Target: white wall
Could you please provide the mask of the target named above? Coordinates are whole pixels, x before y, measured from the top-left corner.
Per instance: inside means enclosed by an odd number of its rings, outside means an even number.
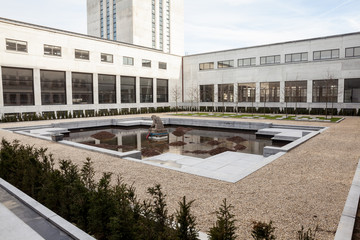
[[[42,69],[49,70],[65,71],[68,85],[67,94],[71,93],[71,72],[81,72],[97,74],[104,74],[130,76],[135,76],[137,80],[141,77],[155,78],[169,79],[169,89],[176,85],[180,86],[181,61],[181,57],[163,53],[159,51],[120,43],[112,41],[103,40],[82,35],[69,33],[32,26],[25,24],[17,24],[10,21],[0,19],[0,66],[4,67],[31,68],[36,72]],[[43,106],[37,101],[35,106],[27,106],[13,107],[4,107],[1,99],[0,104],[0,114],[12,112],[32,112],[81,109],[95,109],[136,107],[140,107],[139,103],[135,104],[124,104],[98,105],[94,104],[84,105],[72,105],[72,101],[68,101],[68,105],[54,106]],[[28,53],[22,53],[6,50],[6,38],[26,41],[28,44]],[[59,46],[62,48],[62,57],[49,56],[45,56],[43,48],[44,44]],[[78,49],[90,51],[90,60],[83,60],[75,59],[74,49]],[[102,63],[100,57],[101,53],[114,54],[114,63]],[[123,65],[123,56],[134,57],[134,66]],[[152,61],[152,67],[148,68],[142,67],[141,59],[148,59]],[[158,69],[158,61],[167,62],[167,70]],[[39,86],[40,76],[34,76],[34,86]],[[141,104],[141,107],[148,106],[158,106],[159,104],[153,103],[148,104]],[[2,79],[0,74],[0,97],[2,98]],[[41,99],[41,94],[38,90],[34,99]],[[170,104],[161,104],[169,107]],[[121,94],[118,90],[117,95]],[[136,93],[139,94],[139,88]]]
[[[317,39],[275,44],[216,52],[186,56],[184,58],[184,86],[185,92],[195,86],[210,84],[233,83],[236,87],[238,83],[261,82],[308,80],[308,81],[315,80],[328,79],[330,75],[339,80],[339,103],[335,106],[338,108],[346,107],[353,108],[359,108],[360,103],[342,104],[343,95],[340,91],[343,91],[343,80],[347,78],[360,78],[360,58],[345,58],[345,48],[359,46],[360,38],[360,33],[357,34],[329,37]],[[340,59],[313,61],[313,51],[326,50],[329,49],[340,49]],[[302,52],[308,52],[308,61],[299,63],[285,63],[285,54],[299,53]],[[260,65],[260,56],[281,55],[281,63],[270,65]],[[256,56],[256,66],[246,67],[237,67],[237,60],[244,58],[251,58]],[[217,69],[217,62],[223,60],[234,60],[234,68]],[[214,62],[214,70],[199,70],[199,63]],[[310,105],[303,103],[301,107],[323,107],[324,103],[314,103]],[[285,104],[281,103],[268,104],[274,106],[281,107]],[[311,90],[308,86],[308,99],[311,100]],[[185,94],[185,101],[189,102],[191,100]],[[251,103],[240,103],[239,105],[247,106]],[[256,106],[263,106],[259,102]],[[283,82],[279,85],[284,86]]]

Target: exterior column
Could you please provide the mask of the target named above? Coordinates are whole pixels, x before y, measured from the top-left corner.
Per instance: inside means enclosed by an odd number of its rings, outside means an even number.
[[[116,102],[119,106],[121,103],[121,77],[118,75],[116,75]]]
[[[140,77],[136,77],[135,89],[136,95],[136,103],[140,103]],[[136,107],[138,107],[137,105]]]
[[[157,80],[155,77],[153,80],[153,103],[157,103]]]
[[[41,106],[41,91],[40,74],[40,69],[36,68],[33,70],[34,84],[34,105],[37,106]]]
[[[260,82],[256,82],[256,95],[255,102],[258,103],[260,102],[260,98],[261,94],[260,96],[261,90]]]
[[[238,86],[237,88],[238,84],[236,83],[233,84],[234,90],[234,103],[237,103],[238,101]]]
[[[218,93],[219,95],[218,88],[218,84],[214,84],[214,102],[218,102]]]
[[[0,107],[3,107],[4,106],[4,102],[3,99],[4,101],[3,88],[2,73],[2,69],[0,66]],[[1,118],[2,114],[0,111],[0,116]]]
[[[72,99],[72,75],[70,71],[66,71],[66,101],[67,105],[71,105],[73,104]]]
[[[313,87],[313,80],[308,80],[307,83],[307,103],[312,103]]]
[[[280,81],[280,103],[284,103],[285,101],[285,83],[284,81]]]
[[[140,151],[141,151],[142,146],[141,143],[141,133],[137,133],[137,150]]]
[[[338,103],[343,103],[344,101],[344,93],[345,89],[344,84],[345,82],[343,78],[342,79],[338,79]]]
[[[98,74],[95,73],[91,75],[93,75],[93,104],[94,104],[98,105],[99,103],[99,90],[98,85],[99,87],[98,82]],[[96,110],[98,107],[99,106],[96,106]]]

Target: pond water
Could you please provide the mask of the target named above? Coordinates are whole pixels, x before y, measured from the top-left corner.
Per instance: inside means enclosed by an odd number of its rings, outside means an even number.
[[[146,138],[148,133],[148,127],[133,127],[129,128],[115,127],[80,129],[71,130],[69,134],[64,137],[64,140],[71,141],[123,152],[135,150],[142,151],[143,158],[148,157],[155,152],[159,154],[168,152],[178,154],[202,158],[206,158],[227,149],[239,152],[262,155],[264,146],[283,146],[289,142],[275,142],[268,138],[257,137],[253,131],[243,131],[231,129],[224,129],[193,127],[189,128],[176,126],[166,126],[169,133],[169,138],[165,140],[151,140]],[[175,134],[180,131],[173,132],[180,129],[185,134]],[[176,142],[183,146],[171,146]],[[99,136],[94,136],[96,134]]]

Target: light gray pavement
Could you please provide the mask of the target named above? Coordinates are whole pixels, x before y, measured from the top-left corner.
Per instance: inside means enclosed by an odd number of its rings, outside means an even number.
[[[301,122],[278,120],[270,121],[276,124],[287,124],[330,127],[326,130],[297,147],[292,149],[284,155],[238,182],[230,183],[193,175],[127,160],[103,154],[17,134],[8,131],[0,130],[0,135],[10,141],[17,139],[22,143],[42,147],[46,146],[55,158],[70,159],[80,166],[88,156],[94,161],[94,167],[97,172],[96,177],[100,178],[102,172],[112,172],[120,175],[126,183],[135,185],[139,199],[149,198],[146,189],[160,183],[166,196],[170,214],[177,209],[179,200],[185,195],[189,199],[195,199],[192,210],[198,220],[198,227],[205,233],[214,223],[216,218],[213,212],[217,210],[225,197],[234,207],[234,213],[237,219],[238,233],[240,239],[251,239],[251,222],[255,220],[260,221],[267,221],[272,220],[276,228],[275,233],[278,239],[295,239],[297,231],[303,226],[307,228],[319,225],[320,231],[317,235],[319,240],[324,239],[333,239],[349,192],[360,155],[360,117],[348,117],[343,121],[337,124],[316,122]],[[30,122],[0,124],[1,128],[16,126],[43,125],[58,121],[42,121],[40,122]],[[250,120],[255,123],[269,122],[269,120]],[[82,121],[84,119],[71,119],[63,121]],[[248,119],[234,121],[249,121]],[[172,117],[167,114],[163,117]]]

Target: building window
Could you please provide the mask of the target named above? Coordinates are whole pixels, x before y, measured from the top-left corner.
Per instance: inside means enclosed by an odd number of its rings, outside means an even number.
[[[344,102],[347,103],[360,103],[360,79],[345,79],[344,82]]]
[[[23,41],[8,39],[6,39],[6,50],[21,52],[26,52],[28,51],[27,46],[27,42]]]
[[[142,67],[147,67],[151,68],[151,60],[149,60],[143,59],[142,62]]]
[[[123,59],[123,64],[126,65],[134,65],[134,58],[130,57],[128,57],[124,56]]]
[[[103,13],[103,0],[100,0],[100,24],[101,32],[100,30],[101,36],[101,38],[104,38],[104,28]]]
[[[206,63],[200,63],[199,66],[199,70],[207,70],[214,69],[214,62],[208,62]]]
[[[319,60],[332,59],[339,58],[339,49],[331,49],[333,50],[329,50],[315,51],[313,53],[313,60]]]
[[[109,104],[116,103],[116,76],[112,75],[105,75],[99,74],[98,77],[98,85],[99,99],[99,103],[102,104]]]
[[[89,51],[83,50],[81,50],[75,49],[75,58],[78,59],[89,60]]]
[[[159,69],[162,69],[166,70],[167,68],[167,63],[163,62],[159,62]]]
[[[267,82],[265,83],[260,83],[260,101],[263,102],[279,102],[280,100],[280,82]]]
[[[30,105],[34,105],[34,101],[33,78],[33,69],[24,69],[16,68],[2,67],[2,74],[3,94],[4,106],[13,106]]]
[[[308,53],[306,52],[302,52],[304,53],[300,53],[286,54],[285,57],[285,61],[286,63],[291,62],[295,62],[308,61]]]
[[[140,78],[140,102],[143,103],[152,103],[153,101],[153,79],[151,78]]]
[[[168,80],[166,79],[157,79],[157,102],[160,103],[164,102],[168,102]]]
[[[136,103],[136,78],[134,77],[121,76],[121,103]]]
[[[227,60],[225,61],[218,61],[217,64],[218,68],[227,68],[234,67],[234,60]]]
[[[348,57],[359,57],[360,55],[360,47],[353,47],[349,48],[346,48],[345,51],[345,56]]]
[[[110,0],[106,0],[106,14],[107,30],[107,39],[110,39]]]
[[[44,55],[59,56],[61,56],[61,47],[57,46],[48,45],[44,45]]]
[[[113,40],[115,40],[116,42],[117,38],[117,28],[116,13],[116,0],[113,0]]]
[[[40,70],[41,92],[41,101],[42,105],[65,105],[66,103],[66,77],[65,72],[61,71]]]
[[[245,58],[243,59],[238,59],[238,67],[249,66],[257,65],[256,64],[256,58]]]
[[[255,102],[256,94],[256,84],[254,83],[241,83],[239,84],[238,85],[238,102]]]
[[[152,47],[155,48],[156,48],[156,32],[155,21],[156,17],[155,12],[155,0],[152,0]]]
[[[233,102],[234,100],[234,85],[232,84],[218,84],[218,102]]]
[[[307,102],[307,81],[286,81],[285,84],[285,102]]]
[[[93,104],[93,77],[91,73],[72,73],[72,98],[73,104]]]
[[[113,56],[114,55],[110,54],[101,53],[101,62],[104,62],[113,63]]]
[[[260,58],[260,65],[273,64],[280,64],[280,55],[274,55],[272,56],[265,56]]]
[[[324,80],[314,80],[313,83],[313,102],[337,102],[338,94],[338,80],[336,79],[328,79]]]
[[[200,85],[200,101],[203,102],[213,102],[214,100],[214,85]]]

